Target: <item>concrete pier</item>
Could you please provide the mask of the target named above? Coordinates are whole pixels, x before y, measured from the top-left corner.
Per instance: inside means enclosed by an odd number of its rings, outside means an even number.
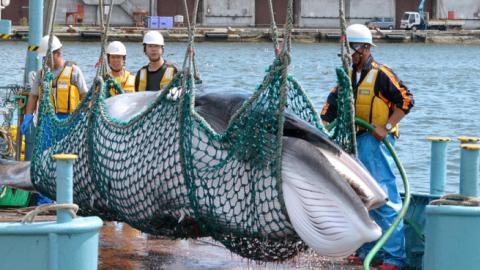
[[[426,31],[384,30],[372,30],[372,32],[375,42],[400,43],[410,42],[431,43],[474,44],[480,44],[480,30],[458,30],[446,31],[430,30]],[[269,28],[246,28],[218,27],[214,28],[210,27],[199,27],[196,29],[195,42],[210,41],[237,42],[255,42],[270,41],[271,34]],[[295,42],[307,43],[326,42],[337,42],[340,35],[339,29],[299,28],[294,28],[292,37]],[[100,41],[101,29],[95,26],[63,26],[55,28],[55,34],[62,40],[82,41],[84,40],[89,41],[96,40]],[[130,41],[141,42],[144,33],[150,29],[142,27],[112,27],[109,32],[110,40]],[[176,27],[166,30],[159,30],[164,36],[166,41],[171,42],[185,42],[187,39],[187,29],[184,27]],[[12,38],[18,40],[26,40],[28,37],[28,28],[21,26],[13,26]]]

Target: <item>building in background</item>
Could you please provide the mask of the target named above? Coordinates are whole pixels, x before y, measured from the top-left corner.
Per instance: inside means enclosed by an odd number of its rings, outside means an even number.
[[[199,25],[210,27],[223,27],[227,26],[238,27],[270,27],[270,17],[267,0],[200,0],[197,21]],[[157,26],[162,25],[161,18],[165,22],[174,22],[163,24],[167,26],[175,25],[180,26],[185,25],[183,1],[173,0],[115,0],[115,6],[111,20],[111,25],[124,26],[144,26],[144,16],[158,16],[160,21],[149,26]],[[395,19],[397,29],[404,11],[418,11],[419,0],[345,0],[346,7],[345,11],[348,23],[363,23],[374,17],[386,17]],[[294,23],[296,27],[315,28],[338,28],[339,24],[338,15],[338,1],[326,0],[296,0],[293,7],[294,15]],[[480,0],[426,0],[424,9],[429,18],[465,20],[465,29],[480,29]],[[98,25],[100,21],[100,9],[98,5],[98,0],[58,0],[55,24],[75,24]],[[28,19],[28,0],[14,0],[2,13],[3,19],[10,19],[15,26]],[[285,22],[287,0],[273,0],[276,23],[281,27]],[[190,12],[192,12],[194,0],[187,0]]]
[[[15,1],[10,1],[10,3],[2,12],[2,19],[8,20],[12,20],[12,25],[22,25],[22,23],[26,25],[28,22],[28,10],[29,0],[13,0]]]
[[[434,8],[436,16],[440,19],[458,19],[465,21],[464,29],[480,29],[480,0],[435,0],[436,4]]]

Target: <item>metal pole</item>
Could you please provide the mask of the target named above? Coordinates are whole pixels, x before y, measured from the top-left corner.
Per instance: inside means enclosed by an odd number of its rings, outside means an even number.
[[[65,154],[57,154],[52,157],[57,161],[56,176],[56,200],[58,204],[73,204],[73,163],[78,157],[77,155]],[[62,209],[57,209],[57,223],[62,223],[69,222],[73,219],[68,210]]]
[[[431,142],[431,155],[430,178],[430,195],[441,196],[444,194],[446,178],[446,151],[448,143],[452,140],[447,137],[430,137],[426,138]]]
[[[29,37],[28,42],[29,46],[27,51],[27,55],[26,66],[24,76],[24,88],[28,88],[26,84],[30,81],[29,78],[33,72],[37,72],[41,68],[42,62],[38,55],[38,49],[43,35],[44,17],[44,0],[29,0]],[[30,160],[32,149],[33,151],[33,142],[34,140],[32,132],[26,135],[25,156],[25,160]],[[19,125],[23,120],[23,115],[20,115],[21,112],[19,110],[18,120],[19,118]],[[17,139],[17,144],[21,145],[21,138]],[[27,100],[24,100],[24,107],[27,103]]]
[[[27,67],[24,74],[24,82],[29,82],[28,77],[31,72],[35,72],[39,70],[42,62],[38,58],[38,54],[37,50],[34,50],[35,46],[39,47],[43,32],[43,0],[29,0],[29,37],[28,39],[29,49],[27,53]]]
[[[460,173],[460,194],[467,196],[478,196],[478,191],[477,193],[478,185],[479,159],[480,144],[461,144]]]

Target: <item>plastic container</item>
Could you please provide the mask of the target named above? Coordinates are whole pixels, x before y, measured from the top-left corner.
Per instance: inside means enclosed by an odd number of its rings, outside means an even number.
[[[451,10],[449,10],[448,13],[448,18],[447,16],[448,20],[454,20],[455,18],[455,11]]]
[[[10,35],[12,32],[12,27],[11,20],[0,20],[0,34],[5,34]]]
[[[162,29],[169,29],[173,28],[173,17],[171,17],[165,16],[167,17],[162,16],[160,17],[158,17],[159,24],[159,28]]]
[[[147,27],[150,29],[159,29],[159,21],[158,16],[148,16],[147,19]]]
[[[3,207],[24,207],[28,206],[30,198],[30,194],[29,192],[17,189],[14,189],[10,187],[4,187],[5,191],[4,189],[3,195],[0,196],[0,206]],[[0,193],[2,193],[1,190],[2,190],[0,187]]]

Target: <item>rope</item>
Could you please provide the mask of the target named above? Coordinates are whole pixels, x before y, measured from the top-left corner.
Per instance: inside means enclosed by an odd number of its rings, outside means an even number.
[[[438,199],[434,200],[429,203],[432,205],[444,205],[463,206],[480,206],[480,199],[479,197],[475,197],[467,196],[459,194],[447,194]]]
[[[48,67],[47,63],[47,59],[50,59],[51,64],[53,67],[53,56],[52,52],[53,32],[53,27],[57,6],[57,1],[55,0],[51,0],[51,7],[53,11],[50,15],[48,28],[49,36],[48,46],[46,54],[46,56],[43,60],[42,69],[45,71],[47,70],[50,71],[50,67]],[[43,72],[42,73],[44,77],[45,73],[46,72]]]
[[[341,54],[342,64],[345,71],[346,72],[348,72],[350,65],[351,67],[352,61],[350,51],[350,46],[349,48],[346,36],[346,22],[344,8],[345,10],[345,5],[344,0],[339,0],[339,13],[340,21],[341,37],[340,42],[341,40]]]
[[[272,35],[272,40],[274,48],[274,51],[276,56],[279,55],[280,52],[278,40],[278,32],[274,16],[274,12],[273,7],[272,0],[267,0],[268,4],[271,22],[271,28],[270,28]]]
[[[285,51],[289,53],[291,52],[291,35],[293,27],[293,0],[289,0],[287,4],[287,14],[284,38],[284,46],[283,50],[287,50]]]
[[[101,14],[100,16],[101,20],[101,24],[103,28],[103,32],[101,42],[101,51],[99,59],[99,63],[97,70],[96,76],[100,76],[105,79],[108,74],[107,65],[108,60],[107,59],[106,53],[105,53],[108,40],[108,31],[111,17],[115,0],[111,0],[110,3],[109,12],[107,18],[107,20],[105,24],[103,24],[103,19],[102,19],[104,15],[103,10],[103,0],[100,0],[100,6]]]
[[[21,222],[24,223],[33,223],[38,214],[43,213],[54,210],[62,209],[64,210],[68,210],[68,213],[74,218],[76,218],[76,214],[79,208],[78,205],[74,204],[44,204],[37,207],[36,208],[25,215]]]
[[[193,51],[192,61],[193,65],[194,74],[194,78],[196,82],[196,84],[201,84],[202,82],[199,71],[198,70],[197,63],[196,65],[195,51]],[[195,29],[197,20],[198,8],[199,4],[199,0],[196,0],[194,3],[193,17],[192,19],[193,23],[192,27],[193,35],[195,34]]]
[[[340,109],[343,109],[344,114],[350,114],[345,118],[349,119],[342,119],[347,122],[348,127],[347,127],[349,138],[342,138],[350,141],[346,150],[344,145],[342,145],[345,150],[356,156],[357,154],[356,128],[355,125],[355,110],[353,96],[353,91],[351,81],[349,75],[343,84],[339,84],[339,99],[341,96],[346,99],[344,101],[348,100],[348,104],[344,104],[344,106],[339,106],[338,114],[342,113]],[[346,35],[346,22],[344,8],[345,10],[345,5],[344,0],[339,0],[339,11],[341,35],[341,53],[342,65],[345,72],[347,75],[352,62],[350,51]],[[342,137],[348,137],[345,133]],[[345,130],[341,132],[348,133]],[[345,112],[346,109],[349,112]],[[345,87],[340,87],[343,85]]]
[[[185,0],[183,2],[184,6],[187,25],[188,31],[188,39],[187,48],[182,68],[183,72],[182,82],[181,84],[183,89],[186,89],[186,83],[192,76],[195,80],[195,84],[201,84],[202,82],[195,59],[194,38],[195,29],[198,10],[199,0],[194,1],[194,7],[192,19],[194,21],[190,22],[190,13],[188,7],[187,1]]]
[[[182,68],[184,72],[184,80],[188,80],[187,76],[191,71],[190,69],[192,65],[192,59],[194,54],[193,49],[194,37],[192,24],[190,22],[190,18],[187,1],[185,0],[183,2],[184,6],[187,25],[188,30],[188,34],[187,49]]]
[[[100,24],[102,28],[104,25],[104,2],[103,0],[99,0],[99,4],[100,20]]]

